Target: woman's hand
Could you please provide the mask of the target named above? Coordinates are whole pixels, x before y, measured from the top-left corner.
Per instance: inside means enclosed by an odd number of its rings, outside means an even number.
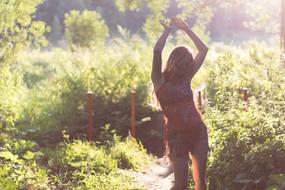
[[[175,17],[171,19],[171,23],[178,28],[184,31],[189,30],[190,28],[188,24],[182,19],[179,17]]]
[[[161,21],[160,19],[160,24],[165,28],[163,29],[170,30],[173,28],[173,24],[172,21],[168,21],[164,19],[162,19]]]

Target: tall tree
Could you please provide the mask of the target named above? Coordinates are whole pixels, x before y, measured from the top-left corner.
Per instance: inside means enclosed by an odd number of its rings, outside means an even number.
[[[41,3],[41,0],[2,0],[0,3],[0,13],[1,11],[0,20],[0,68],[5,62],[6,64],[8,59],[15,54],[19,48],[29,45],[31,43],[43,45],[47,45],[47,41],[43,35],[47,30],[47,29],[44,23],[40,21],[33,21],[34,13],[39,3]]]

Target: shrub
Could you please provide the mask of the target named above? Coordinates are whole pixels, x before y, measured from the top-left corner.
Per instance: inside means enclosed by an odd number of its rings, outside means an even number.
[[[209,170],[210,189],[222,189],[226,188],[233,189],[261,189],[265,187],[266,181],[271,174],[277,172],[284,172],[283,160],[285,152],[284,135],[276,133],[275,127],[272,121],[272,117],[260,110],[256,109],[256,105],[251,105],[246,112],[241,108],[233,108],[225,113],[215,110],[208,112],[206,121],[211,130],[210,136],[212,151],[210,155]]]
[[[147,154],[146,150],[142,147],[142,145],[137,143],[136,140],[130,137],[125,140],[120,142],[118,137],[115,137],[114,145],[112,146],[111,151],[111,155],[114,159],[118,161],[118,167],[124,169],[131,169],[138,170],[142,169],[145,164],[149,163],[151,159]]]
[[[0,155],[0,188],[9,190],[18,189],[24,189],[29,187],[27,186],[36,187],[39,189],[49,189],[48,181],[48,173],[47,169],[38,164],[38,160],[42,158],[43,155],[38,146],[34,142],[21,139],[12,139],[2,134],[0,141],[1,146]]]
[[[80,46],[84,47],[88,47],[95,44],[104,42],[105,40],[108,36],[108,29],[104,22],[98,13],[94,11],[90,11],[86,10],[81,13],[78,11],[74,10],[69,13],[65,13],[65,35],[68,42],[72,45]]]
[[[15,131],[15,127],[14,126],[15,122],[19,119],[22,109],[21,110],[22,99],[21,95],[24,91],[23,87],[21,85],[21,78],[14,74],[20,74],[16,71],[12,72],[7,65],[7,67],[1,67],[0,65],[0,76],[1,74],[0,81],[0,133],[2,132]]]
[[[0,32],[1,36],[0,41],[0,70],[3,65],[7,65],[13,63],[13,59],[16,54],[23,46],[27,46],[34,41],[34,44],[47,45],[47,41],[45,38],[44,33],[48,31],[48,29],[43,22],[39,21],[34,21],[32,18],[36,10],[36,8],[41,2],[41,0],[16,0],[8,3],[4,1],[0,1],[0,9],[2,16],[0,19]]]
[[[285,169],[283,164],[285,149],[284,143],[285,123],[284,112],[284,94],[283,79],[284,73],[281,69],[282,67],[277,54],[273,49],[266,48],[261,44],[254,43],[247,46],[250,50],[248,54],[238,50],[229,51],[223,54],[213,61],[212,66],[207,63],[208,75],[208,87],[207,85],[208,104],[205,117],[208,127],[211,129],[210,138],[212,149],[209,161],[209,189],[213,189],[217,190],[222,189],[249,189],[254,190],[265,189],[270,182],[270,176],[275,173],[284,173]],[[250,92],[249,102],[245,103],[239,94],[238,89],[246,86]]]
[[[108,148],[104,147],[99,148],[95,144],[86,141],[76,140],[72,142],[68,142],[68,140],[63,143],[55,150],[46,149],[46,152],[48,156],[48,163],[51,170],[51,178],[53,179],[50,183],[58,189],[74,188],[75,189],[92,189],[96,190],[105,189],[135,189],[135,185],[133,179],[128,174],[118,170],[117,165],[118,161],[108,154]],[[136,147],[127,147],[133,149]]]
[[[147,116],[151,109],[148,105],[149,85],[149,78],[147,65],[147,59],[143,56],[130,56],[131,51],[118,53],[119,49],[126,44],[118,44],[107,50],[109,51],[95,51],[93,55],[89,55],[85,52],[55,52],[54,55],[45,53],[47,57],[44,61],[48,68],[54,68],[50,78],[43,80],[39,82],[35,81],[29,84],[35,88],[29,90],[25,100],[24,110],[21,115],[21,119],[18,123],[18,126],[26,137],[33,139],[42,144],[46,144],[55,143],[60,141],[60,130],[66,130],[71,134],[75,134],[85,129],[87,118],[86,109],[86,92],[90,90],[94,91],[94,121],[97,134],[105,124],[111,124],[111,130],[115,129],[118,134],[126,136],[129,127],[130,99],[130,92],[133,88],[137,91],[136,102],[137,118],[139,119]],[[36,72],[36,70],[28,69],[23,66],[24,74],[31,71]],[[37,55],[36,62],[43,60],[42,55]],[[92,59],[92,66],[87,60]],[[96,139],[104,139],[97,135]],[[56,58],[61,56],[61,60]],[[51,140],[50,136],[54,137]],[[39,77],[44,74],[43,72]]]

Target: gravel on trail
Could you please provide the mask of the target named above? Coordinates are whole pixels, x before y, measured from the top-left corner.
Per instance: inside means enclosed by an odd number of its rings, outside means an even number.
[[[131,176],[133,176],[138,185],[138,188],[140,188],[148,190],[170,190],[173,185],[174,179],[173,169],[172,168],[170,162],[163,158],[159,158],[154,161],[149,165],[145,167],[145,168],[142,172],[130,171],[131,172]]]

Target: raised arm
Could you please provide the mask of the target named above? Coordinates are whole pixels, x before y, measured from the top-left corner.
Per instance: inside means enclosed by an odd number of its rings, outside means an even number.
[[[162,84],[163,80],[161,69],[162,65],[162,51],[165,45],[166,40],[171,30],[171,27],[164,22],[161,22],[161,23],[164,27],[165,28],[162,34],[156,43],[154,48],[153,51],[153,61],[152,66],[151,79],[153,83],[155,91],[157,89],[158,89],[161,84]]]
[[[186,33],[191,39],[196,47],[198,51],[194,58],[194,67],[190,68],[192,69],[189,77],[192,78],[200,68],[207,54],[208,50],[208,48],[202,40],[192,31],[187,23],[180,18],[175,17],[172,21],[173,24],[180,29],[186,32]]]

